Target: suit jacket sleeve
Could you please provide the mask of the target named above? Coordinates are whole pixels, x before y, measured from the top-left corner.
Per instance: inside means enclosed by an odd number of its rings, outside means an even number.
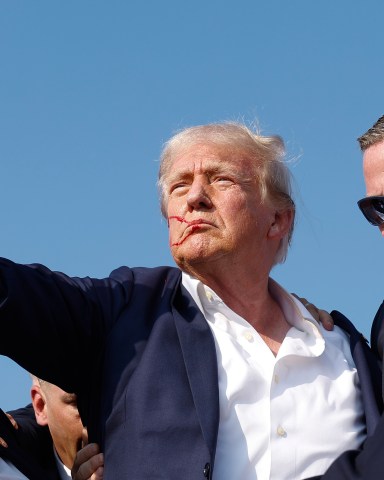
[[[31,406],[10,412],[17,422],[19,429],[15,429],[3,411],[0,409],[0,433],[7,445],[0,445],[0,456],[4,459],[9,461],[28,478],[31,480],[60,480],[52,445],[52,441],[47,428],[41,427],[36,423],[34,412]]]
[[[53,272],[41,265],[20,265],[0,257],[0,353],[10,357],[27,370],[35,375],[59,386],[68,392],[78,393],[88,388],[86,383],[91,384],[90,373],[95,370],[104,350],[104,341],[126,300],[130,295],[129,268],[120,269],[106,279],[72,278],[58,272]]]
[[[378,480],[384,478],[384,414],[382,414],[378,421],[373,433],[369,434],[361,450],[353,450],[345,452],[334,461],[325,474],[308,480]],[[377,361],[378,357],[377,338],[381,328],[384,315],[383,304],[376,315],[372,330],[371,343],[373,348],[371,353]],[[366,378],[370,372],[371,376],[370,381],[376,392],[376,401],[380,402],[379,411],[382,411],[381,405],[380,388],[376,381],[380,371],[375,372],[375,363],[369,362],[369,372],[363,372]],[[342,316],[339,312],[332,312],[335,323],[344,320],[342,327],[346,329],[352,338],[357,336],[353,326],[349,326],[345,324],[346,318]],[[367,344],[363,346],[367,349]],[[359,375],[363,375],[360,370]],[[352,347],[352,353],[355,353]]]
[[[38,425],[32,405],[30,403],[28,406],[14,410],[9,412],[17,423],[18,427],[15,433],[18,439],[20,445],[25,451],[30,453],[41,465],[45,465],[50,464],[51,469],[56,469],[53,452],[52,439],[48,427]]]

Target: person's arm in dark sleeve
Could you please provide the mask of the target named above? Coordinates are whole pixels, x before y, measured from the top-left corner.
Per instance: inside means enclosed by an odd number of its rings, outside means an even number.
[[[0,353],[11,358],[24,368],[35,375],[59,386],[65,390],[76,393],[83,388],[85,382],[102,352],[107,332],[112,326],[128,294],[124,290],[129,282],[121,282],[110,277],[105,279],[73,278],[58,272],[53,272],[40,264],[22,265],[0,258]],[[128,275],[126,269],[121,277],[125,279]]]
[[[41,459],[46,456],[47,452],[52,453],[52,441],[49,430],[47,426],[41,426],[37,423],[34,410],[31,404],[30,404],[25,407],[10,411],[6,414],[11,417],[10,421],[14,424],[15,430],[15,434],[21,447],[26,451],[27,451],[36,459]]]

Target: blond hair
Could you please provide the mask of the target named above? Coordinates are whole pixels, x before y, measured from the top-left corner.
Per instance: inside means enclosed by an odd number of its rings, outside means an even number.
[[[202,125],[186,128],[178,132],[166,142],[162,151],[158,182],[162,215],[167,218],[167,206],[168,198],[167,179],[172,168],[172,164],[176,157],[186,149],[197,144],[206,144],[244,151],[254,162],[256,175],[259,183],[261,198],[264,203],[268,201],[279,210],[291,209],[295,214],[295,207],[292,197],[291,174],[285,161],[285,150],[284,143],[281,137],[276,135],[270,136],[261,135],[244,124],[237,122],[225,122]],[[293,220],[290,230],[281,243],[279,250],[275,259],[275,263],[280,263],[285,260],[289,244],[293,235],[294,222]]]

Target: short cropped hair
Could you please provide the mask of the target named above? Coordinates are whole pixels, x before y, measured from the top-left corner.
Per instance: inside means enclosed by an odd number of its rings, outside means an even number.
[[[264,136],[241,123],[235,122],[227,122],[225,123],[216,123],[185,128],[177,133],[166,142],[162,151],[158,182],[162,214],[167,218],[167,206],[168,198],[167,179],[172,167],[173,162],[177,156],[193,145],[202,144],[229,148],[245,152],[255,162],[255,172],[259,182],[262,202],[269,202],[279,210],[291,209],[295,214],[295,205],[292,199],[291,174],[285,161],[285,149],[283,139],[277,135],[271,136]],[[281,263],[285,260],[289,244],[291,240],[294,226],[293,220],[290,230],[281,243],[279,250],[275,259],[275,263]]]
[[[362,135],[357,139],[360,145],[361,151],[363,152],[369,147],[384,140],[384,114],[377,121],[367,132]]]

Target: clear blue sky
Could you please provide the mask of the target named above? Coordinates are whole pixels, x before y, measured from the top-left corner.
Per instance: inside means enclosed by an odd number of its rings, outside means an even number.
[[[173,264],[167,247],[167,228],[159,213],[156,186],[159,152],[164,141],[180,127],[223,120],[257,121],[265,134],[278,133],[284,138],[296,183],[297,226],[287,263],[274,269],[272,276],[290,290],[307,297],[323,308],[343,311],[369,337],[371,321],[383,297],[382,266],[384,243],[376,229],[368,224],[357,209],[356,201],[365,194],[357,138],[383,114],[384,47],[382,38],[384,7],[382,0],[361,2],[346,0],[329,1],[291,0],[211,0],[178,1],[109,0],[24,1],[14,0],[0,2],[0,198],[1,218],[0,255],[25,263],[38,262],[72,275],[106,276],[116,266]],[[2,356],[0,362],[2,389],[0,407],[8,410],[25,404],[29,398],[29,379],[25,372]]]

